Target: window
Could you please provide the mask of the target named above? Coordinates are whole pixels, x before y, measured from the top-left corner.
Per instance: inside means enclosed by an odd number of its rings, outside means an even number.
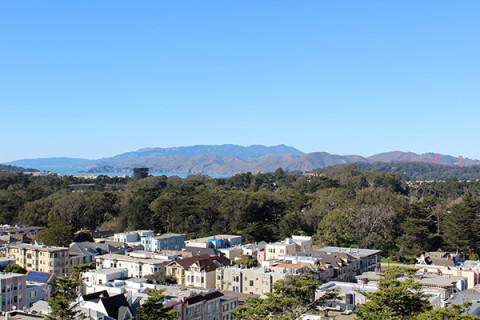
[[[252,280],[250,280],[250,286],[254,286],[254,281]]]

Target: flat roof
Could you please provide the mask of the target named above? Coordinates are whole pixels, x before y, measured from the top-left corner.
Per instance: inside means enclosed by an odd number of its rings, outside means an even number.
[[[2,272],[1,274],[0,272],[0,279],[8,279],[18,277],[24,276],[24,277],[27,275],[20,273],[6,273]]]
[[[195,242],[206,242],[212,239],[220,240],[232,238],[241,238],[241,235],[235,235],[219,234],[221,235],[216,235],[205,237],[204,237],[193,239],[188,240],[188,241]]]
[[[21,243],[16,243],[18,244],[14,244],[7,246],[10,248],[14,248],[35,250],[52,252],[61,251],[67,251],[70,249],[66,247],[59,247],[40,245],[36,245]]]
[[[107,268],[103,269],[94,269],[86,271],[85,273],[105,274],[113,274],[115,273],[127,271],[129,269],[123,268]]]
[[[154,238],[159,240],[163,239],[167,239],[173,237],[179,237],[183,236],[186,237],[186,234],[179,234],[173,233],[169,233],[167,234],[163,234],[159,236],[153,236]]]
[[[355,255],[360,256],[366,256],[381,253],[381,250],[369,249],[357,248],[335,247],[331,246],[328,246],[324,247],[314,251],[315,252],[339,253],[346,253],[355,256]]]
[[[123,261],[134,262],[138,262],[146,264],[163,264],[167,262],[165,260],[149,258],[138,258],[124,255],[116,254],[104,254],[106,255],[102,255],[96,256],[97,261],[99,259]]]

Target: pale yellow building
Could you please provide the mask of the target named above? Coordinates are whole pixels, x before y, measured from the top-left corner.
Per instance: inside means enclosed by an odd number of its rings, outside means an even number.
[[[60,247],[56,247],[20,243],[16,244],[10,245],[7,248],[7,257],[15,259],[15,263],[30,271],[35,271],[51,273],[58,275],[63,275],[68,273],[72,266],[78,262],[74,260],[70,261],[69,257],[68,248]]]
[[[265,249],[265,260],[272,260],[277,259],[284,256],[294,255],[298,253],[312,253],[312,241],[311,237],[307,236],[293,236],[290,238],[286,238],[284,241],[266,244]]]
[[[233,266],[231,267],[224,267],[216,269],[216,288],[220,290],[230,291],[248,294],[256,294],[260,295],[272,292],[273,284],[280,279],[284,279],[286,275],[291,274],[288,270],[281,271],[283,272],[273,271],[265,267],[253,268],[241,268],[237,266]]]

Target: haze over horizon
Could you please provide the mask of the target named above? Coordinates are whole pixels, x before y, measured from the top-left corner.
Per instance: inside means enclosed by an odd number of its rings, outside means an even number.
[[[480,2],[471,0],[454,3],[445,1],[428,2],[406,1],[333,2],[319,1],[240,3],[218,1],[202,2],[164,2],[146,1],[141,3],[80,1],[0,2],[0,67],[0,163],[23,159],[58,157],[98,159],[148,147],[169,147],[232,144],[247,146],[257,144],[272,146],[282,144],[294,147],[306,153],[324,151],[332,154],[368,156],[396,150],[421,154],[429,152],[480,159],[477,139],[479,135],[480,61],[479,18]]]

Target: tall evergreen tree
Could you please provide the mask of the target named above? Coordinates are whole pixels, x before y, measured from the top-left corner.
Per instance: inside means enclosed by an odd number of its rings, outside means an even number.
[[[162,303],[165,297],[162,293],[164,290],[155,290],[147,289],[147,293],[150,297],[138,308],[138,320],[156,320],[160,319],[169,320],[177,320],[177,313],[171,306],[167,306]]]
[[[48,299],[48,302],[51,312],[47,317],[48,320],[68,320],[80,318],[81,313],[77,308],[78,303],[79,289],[83,282],[82,273],[83,272],[92,266],[92,263],[73,267],[70,276],[59,277],[56,282],[52,284],[54,288],[54,292],[52,297]]]
[[[401,282],[398,277],[411,275],[417,270],[411,269],[407,269],[401,270],[396,266],[389,268],[381,273],[381,279],[380,279],[377,292],[368,292],[362,293],[367,297],[368,301],[355,311],[356,316],[355,320],[368,320],[391,319],[402,320],[409,319],[431,309],[428,299],[428,295],[421,291],[421,284],[410,277]]]
[[[444,219],[443,226],[443,235],[444,241],[447,245],[446,249],[453,251],[457,250],[464,252],[467,250],[476,250],[478,241],[479,240],[478,231],[479,218],[477,216],[477,211],[478,209],[476,204],[472,199],[471,195],[467,194],[461,203],[455,204],[451,206],[447,209],[447,214]]]

